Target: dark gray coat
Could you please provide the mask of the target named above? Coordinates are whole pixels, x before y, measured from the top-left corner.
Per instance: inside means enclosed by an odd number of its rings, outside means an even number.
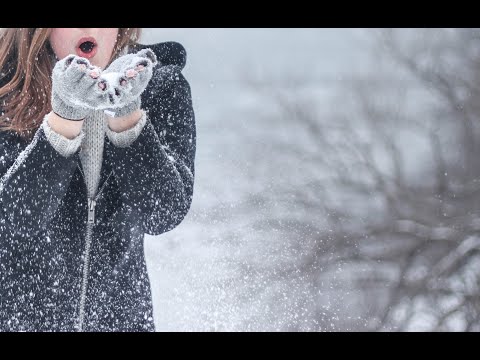
[[[93,207],[94,203],[88,200],[78,152],[68,158],[61,156],[46,139],[43,129],[39,128],[31,142],[22,139],[13,132],[0,131],[0,331],[154,331],[151,291],[144,254],[144,234],[158,235],[173,229],[183,220],[191,205],[194,183],[194,163],[196,147],[196,129],[189,84],[181,73],[186,61],[186,52],[179,43],[169,42],[149,46],[156,54],[160,63],[155,69],[151,82],[142,95],[142,108],[147,111],[147,123],[139,136],[131,146],[124,148],[115,147],[106,136],[100,182],[94,210],[94,223],[88,223],[88,206]],[[145,46],[138,45],[132,52]]]

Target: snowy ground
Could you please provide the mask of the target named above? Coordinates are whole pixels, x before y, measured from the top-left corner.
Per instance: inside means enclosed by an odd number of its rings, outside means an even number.
[[[302,306],[296,304],[295,290],[284,295],[285,299],[275,299],[283,306],[270,307],[276,293],[273,289],[276,285],[269,283],[267,277],[239,276],[241,268],[249,265],[245,255],[263,251],[259,242],[268,242],[272,248],[281,251],[282,241],[274,231],[265,238],[259,239],[255,229],[249,228],[247,216],[256,217],[266,216],[264,211],[252,212],[249,216],[240,211],[243,201],[252,191],[261,191],[262,179],[250,180],[248,168],[256,165],[251,150],[262,141],[268,142],[268,138],[259,138],[259,142],[252,142],[245,134],[255,134],[256,128],[255,119],[247,116],[248,112],[263,106],[242,79],[247,72],[251,76],[289,76],[310,79],[315,87],[316,78],[329,78],[333,80],[330,86],[320,88],[326,98],[318,100],[329,102],[329,95],[336,95],[335,80],[363,70],[368,63],[365,31],[353,29],[144,29],[143,44],[172,40],[182,43],[188,51],[187,65],[184,72],[192,87],[197,126],[196,182],[192,208],[183,223],[170,232],[157,237],[146,236],[146,252],[153,292],[156,324],[159,331],[234,331],[254,330],[263,331],[289,329]],[[263,180],[266,189],[274,178],[273,174]],[[261,153],[257,156],[276,158],[274,153]],[[273,316],[266,316],[271,311],[278,312]],[[295,329],[309,329],[297,325]]]

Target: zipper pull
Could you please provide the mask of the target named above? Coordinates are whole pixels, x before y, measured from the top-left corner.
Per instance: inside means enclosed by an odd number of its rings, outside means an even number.
[[[95,211],[96,201],[93,199],[88,198],[88,223],[94,223],[95,221]]]

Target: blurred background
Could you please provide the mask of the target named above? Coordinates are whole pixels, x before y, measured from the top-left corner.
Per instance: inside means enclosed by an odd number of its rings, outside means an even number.
[[[480,331],[480,211],[480,128],[480,31],[476,29],[206,29],[144,29],[141,42],[149,44],[165,41],[179,41],[187,50],[187,64],[184,73],[191,85],[197,126],[196,176],[194,197],[190,213],[176,229],[157,237],[146,235],[146,254],[152,285],[157,330],[162,331]]]

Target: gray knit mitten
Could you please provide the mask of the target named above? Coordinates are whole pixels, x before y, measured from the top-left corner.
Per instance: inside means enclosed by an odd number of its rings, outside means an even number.
[[[107,87],[106,91],[109,97],[109,105],[107,110],[113,113],[115,117],[125,116],[140,108],[140,96],[147,86],[153,74],[153,69],[158,63],[155,53],[150,49],[144,49],[136,53],[124,55],[112,62],[108,68],[104,70],[100,79],[107,82]]]
[[[66,119],[76,121],[83,120],[86,116],[88,112],[101,106],[107,104],[108,96],[104,82],[100,77],[101,71],[98,67],[92,66],[87,59],[73,55],[69,55],[63,59],[58,61],[55,66],[52,73],[52,110],[58,115]]]

